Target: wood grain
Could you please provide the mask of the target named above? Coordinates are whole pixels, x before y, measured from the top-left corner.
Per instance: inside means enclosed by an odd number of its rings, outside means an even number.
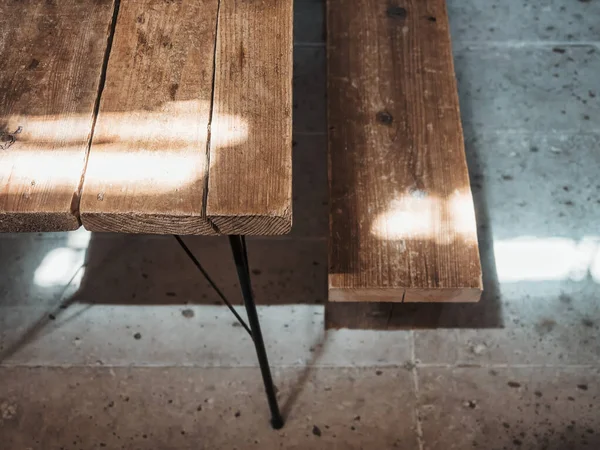
[[[473,204],[467,171],[445,0],[396,0],[390,3],[373,0],[328,0],[328,97],[330,200],[329,300],[334,301],[438,302],[451,301],[478,301],[482,290],[481,275]]]
[[[221,0],[216,51],[214,103],[211,127],[210,150],[210,166],[206,214],[222,234],[283,234],[291,229],[292,90],[292,28],[293,6],[292,0]]]
[[[169,2],[158,0],[137,0],[121,2],[101,103],[86,173],[81,204],[81,219],[86,229],[93,231],[110,231],[134,233],[216,234],[203,211],[206,179],[208,172],[207,139],[212,91],[217,9],[217,0],[184,0]]]
[[[56,231],[77,229],[79,225],[77,214],[80,184],[92,127],[94,110],[113,9],[113,0],[47,1],[0,1],[0,59],[2,65],[0,75],[0,231]]]

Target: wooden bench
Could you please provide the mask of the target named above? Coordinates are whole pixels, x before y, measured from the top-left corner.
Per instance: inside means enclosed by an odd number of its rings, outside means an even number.
[[[3,2],[0,6],[0,61],[0,231],[60,231],[77,229],[81,223],[87,230],[135,233],[215,234],[283,234],[291,229],[292,2],[288,0],[206,0],[169,2],[154,0],[115,1],[97,0],[49,2],[28,0],[24,2]]]
[[[329,283],[329,301],[334,302],[474,302],[480,299],[482,286],[474,210],[465,157],[445,0],[400,0],[392,3],[373,0],[327,0],[328,101],[330,206]]]

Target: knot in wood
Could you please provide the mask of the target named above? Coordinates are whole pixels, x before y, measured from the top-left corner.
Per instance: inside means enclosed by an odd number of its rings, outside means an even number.
[[[16,135],[22,132],[22,128],[20,125],[14,132],[10,133],[11,132],[0,131],[0,149],[2,150],[6,150],[16,142]]]
[[[386,125],[391,125],[393,122],[393,116],[388,112],[384,110],[385,111],[380,111],[376,113],[376,120],[380,123]]]

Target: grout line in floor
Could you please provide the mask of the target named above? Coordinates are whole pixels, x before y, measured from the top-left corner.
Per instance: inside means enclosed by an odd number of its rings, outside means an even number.
[[[600,47],[600,41],[558,41],[542,40],[536,41],[516,40],[494,41],[453,40],[452,42],[454,51],[459,50],[474,50],[494,48],[512,48],[517,49],[534,47],[542,49],[556,47]]]
[[[587,130],[577,129],[549,129],[543,130],[531,128],[517,128],[513,127],[509,128],[505,128],[480,126],[478,124],[478,129],[474,132],[468,133],[464,133],[468,135],[478,134],[478,135],[490,133],[499,134],[526,135],[556,136],[565,135],[573,135],[596,136],[600,135],[600,128],[596,129]],[[329,134],[325,131],[294,131],[294,137],[305,136],[322,136],[326,137]],[[462,124],[472,124],[473,121],[462,120]]]
[[[413,385],[415,397],[414,413],[414,417],[416,428],[417,441],[419,450],[423,450],[424,446],[422,423],[420,415],[420,397],[418,373],[415,343],[414,333],[411,329],[409,338],[411,355],[411,361],[413,365],[412,370]]]
[[[526,135],[555,136],[566,135],[589,136],[596,136],[600,135],[600,129],[585,130],[577,129],[563,129],[565,130],[551,129],[543,130],[528,128],[494,128],[481,126],[476,131],[464,133],[467,135],[480,135],[489,133],[500,134]],[[474,122],[467,121],[463,121],[462,124],[469,124]]]
[[[533,41],[514,40],[496,41],[482,41],[462,40],[458,39],[452,41],[454,51],[461,50],[481,50],[493,48],[509,48],[513,49],[532,48],[530,47],[543,49],[555,47],[569,47],[573,48],[580,47],[600,47],[600,41],[551,41],[547,40]],[[326,41],[321,41],[313,42],[295,41],[293,45],[297,48],[322,48],[326,47]]]
[[[129,364],[89,364],[33,363],[19,363],[11,364],[10,361],[0,363],[0,369],[5,368],[85,368],[93,369],[100,368],[132,369],[161,368],[169,369],[178,368],[201,369],[225,369],[258,368],[258,364],[249,365],[207,366],[191,364],[165,364],[149,363],[147,364],[139,363],[135,365]],[[600,365],[548,365],[514,364],[467,365],[463,366],[459,365],[441,364],[418,364],[414,368],[425,369],[538,369],[555,369],[600,370]],[[393,364],[385,365],[379,364],[357,365],[331,365],[325,364],[308,366],[315,369],[331,370],[338,369],[391,369],[406,370],[406,361],[402,364]],[[306,365],[280,365],[276,364],[271,364],[272,369],[284,370],[289,369],[303,369],[307,367]]]
[[[492,369],[515,368],[560,368],[587,369],[600,368],[600,364],[527,364],[519,363],[515,364],[507,363],[485,363],[481,364],[470,362],[442,363],[425,363],[419,362],[417,367],[424,368],[434,368],[467,369],[471,368],[480,369],[484,369],[488,368]]]

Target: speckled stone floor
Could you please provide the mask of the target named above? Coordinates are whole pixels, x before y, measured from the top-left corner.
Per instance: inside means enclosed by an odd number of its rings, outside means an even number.
[[[252,448],[429,449],[600,449],[600,181],[600,0],[550,0],[545,2],[448,0],[468,160],[477,212],[486,293],[480,305],[411,308],[401,331],[323,330],[326,275],[327,196],[323,3],[296,0],[294,145],[295,228],[289,237],[249,240],[249,255],[261,319],[286,424],[282,430],[272,431],[252,344],[171,238],[78,233],[33,235],[0,235],[0,449],[239,449]],[[186,240],[229,297],[239,299],[238,286],[226,239],[190,237]]]

